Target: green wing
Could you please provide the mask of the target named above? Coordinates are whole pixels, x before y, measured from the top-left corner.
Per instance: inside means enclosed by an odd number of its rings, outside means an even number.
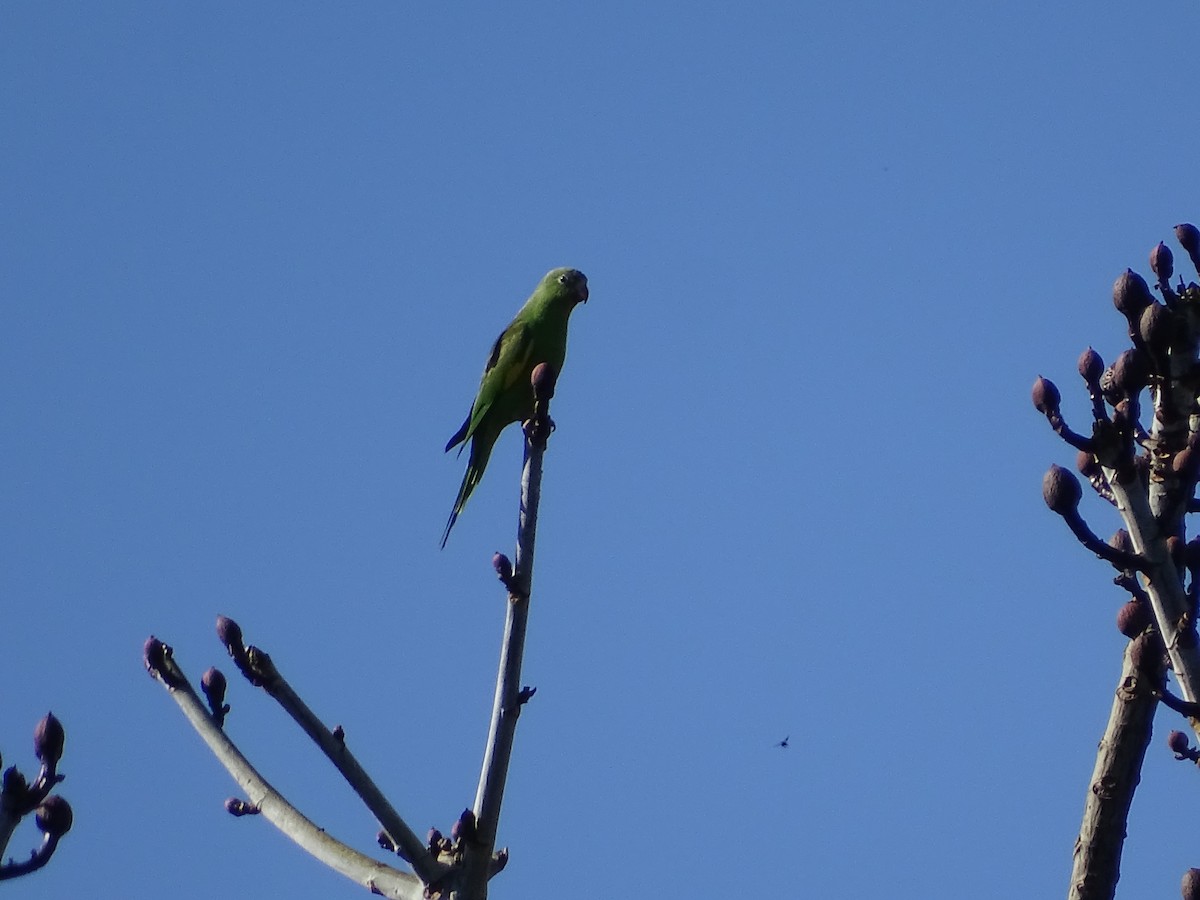
[[[477,396],[468,415],[459,429],[451,438],[445,448],[446,452],[471,438],[501,397],[515,388],[524,389],[520,382],[522,373],[529,364],[535,345],[533,329],[526,323],[514,320],[495,341],[484,371]]]

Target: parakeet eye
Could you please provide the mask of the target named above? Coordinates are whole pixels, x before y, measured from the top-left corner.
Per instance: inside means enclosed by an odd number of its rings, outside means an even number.
[[[558,282],[562,284],[566,283],[568,279],[567,273],[563,273],[558,276]]]

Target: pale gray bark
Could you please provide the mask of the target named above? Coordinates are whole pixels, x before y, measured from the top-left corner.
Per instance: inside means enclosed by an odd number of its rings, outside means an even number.
[[[1162,675],[1145,673],[1137,669],[1135,648],[1139,642],[1149,642],[1153,645],[1138,652],[1159,653],[1159,636],[1151,630],[1127,644],[1123,658],[1123,666],[1106,729],[1100,742],[1093,774],[1089,782],[1082,825],[1076,841],[1068,900],[1112,900],[1115,896],[1129,811],[1140,777],[1143,760],[1151,738],[1153,720],[1158,701],[1157,692]]]

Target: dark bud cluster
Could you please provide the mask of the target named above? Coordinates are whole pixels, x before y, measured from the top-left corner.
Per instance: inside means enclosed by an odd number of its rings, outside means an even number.
[[[1193,498],[1200,475],[1200,445],[1194,440],[1180,450],[1181,419],[1195,410],[1189,394],[1200,393],[1200,362],[1195,361],[1195,346],[1200,339],[1200,285],[1170,287],[1176,274],[1174,254],[1164,242],[1157,242],[1148,255],[1160,301],[1143,276],[1128,268],[1115,279],[1112,289],[1113,306],[1126,320],[1132,345],[1106,367],[1100,355],[1090,346],[1078,357],[1077,370],[1087,386],[1092,405],[1092,429],[1090,437],[1071,430],[1063,419],[1061,390],[1051,380],[1039,376],[1031,391],[1033,404],[1062,439],[1079,451],[1076,465],[1101,497],[1115,503],[1118,488],[1155,492],[1155,516],[1175,519],[1161,522],[1160,536],[1184,532],[1178,519],[1184,511],[1200,511],[1200,503]],[[1071,475],[1056,465],[1043,478],[1043,496],[1050,509],[1062,516],[1080,541],[1124,572],[1116,581],[1136,595],[1132,571],[1148,573],[1155,567],[1147,557],[1098,544],[1077,511],[1082,489]],[[1175,236],[1200,273],[1200,230],[1190,223],[1175,226]],[[1141,422],[1143,393],[1152,386],[1153,427],[1148,432]],[[1188,554],[1178,547],[1177,561],[1182,563]],[[1175,355],[1187,353],[1191,366]],[[1150,560],[1158,558],[1147,547]],[[1193,598],[1200,592],[1189,586]]]
[[[468,808],[463,811],[451,830],[451,837],[456,842],[471,842],[475,839],[476,833],[476,817],[474,812]]]
[[[1132,269],[1128,269],[1117,278],[1113,286],[1113,302],[1116,309],[1124,315],[1132,329],[1136,326],[1143,310],[1154,302],[1154,297],[1145,280]]]
[[[1080,355],[1078,362],[1078,372],[1088,385],[1097,384],[1104,370],[1104,364],[1100,355],[1093,348],[1089,347]]]
[[[227,679],[220,670],[215,667],[209,667],[202,676],[201,681],[202,689],[212,705],[220,705],[224,700],[227,688]]]
[[[164,667],[168,651],[167,645],[152,635],[144,642],[144,660],[147,670],[152,676],[161,671]]]
[[[1169,733],[1167,740],[1168,746],[1177,760],[1187,760],[1196,761],[1200,760],[1200,752],[1190,745],[1190,740],[1187,734],[1178,730],[1174,730]]]
[[[1171,469],[1173,473],[1183,480],[1194,482],[1200,469],[1200,449],[1194,436],[1188,444],[1176,453],[1171,460]]]
[[[546,363],[539,363],[533,370],[531,374],[531,381],[535,401],[547,401],[554,396],[557,374],[554,368]]]
[[[453,843],[449,838],[445,837],[441,831],[434,827],[429,830],[427,837],[427,845],[430,852],[435,858],[444,853],[451,853],[453,850]]]
[[[230,797],[225,801],[224,806],[227,812],[234,817],[240,817],[250,815],[258,815],[262,811],[255,805],[236,797]]]
[[[60,721],[51,713],[47,713],[39,722],[35,728],[34,737],[35,754],[39,760],[52,769],[56,767],[63,754],[65,739],[65,731]]]
[[[23,818],[32,814],[37,827],[45,836],[40,846],[25,860],[0,862],[0,881],[14,879],[38,870],[47,864],[55,851],[60,838],[72,828],[73,816],[70,804],[63,798],[50,792],[65,779],[56,769],[63,755],[65,744],[65,729],[56,716],[49,712],[35,726],[33,738],[34,752],[41,764],[38,775],[32,783],[13,765],[0,775],[0,806],[13,826]]]
[[[1093,452],[1093,440],[1085,437],[1071,430],[1062,417],[1060,408],[1061,394],[1056,385],[1048,379],[1039,376],[1031,389],[1031,399],[1036,409],[1045,416],[1055,432],[1077,449]],[[1102,401],[1100,395],[1100,390],[1098,386],[1088,388],[1093,395],[1093,408],[1099,407],[1102,415]],[[1081,359],[1081,368],[1085,361]]]
[[[223,615],[218,615],[216,622],[216,627],[218,638],[226,646],[232,656],[236,648],[244,651],[243,635],[240,626],[233,620]]]
[[[1052,465],[1045,475],[1043,481],[1043,497],[1048,507],[1057,514],[1065,516],[1076,511],[1082,496],[1082,491],[1078,479],[1069,470],[1057,465]]]
[[[1079,473],[1090,480],[1103,475],[1102,468],[1096,460],[1093,454],[1083,451],[1078,451],[1076,458],[1076,468]]]
[[[232,619],[220,614],[216,621],[216,629],[218,637],[243,676],[253,685],[260,686],[265,682],[255,663],[256,654],[262,657],[267,656],[253,647],[247,648],[244,643],[243,632],[239,625]]]
[[[173,652],[170,646],[151,635],[144,644],[143,654],[145,666],[152,677],[156,677],[169,687],[177,689],[182,687],[186,684],[172,658]]]
[[[1200,230],[1190,223],[1175,225],[1174,231],[1176,238],[1188,255],[1195,268],[1200,272]]]
[[[496,572],[499,579],[507,585],[511,581],[513,574],[512,564],[509,558],[504,554],[498,551],[493,555],[492,562],[493,567]]]
[[[1115,582],[1122,585],[1137,584],[1132,573],[1146,570],[1147,562],[1144,556],[1099,539],[1082,518],[1078,509],[1082,493],[1080,483],[1073,473],[1060,466],[1052,465],[1043,478],[1043,498],[1050,509],[1061,516],[1072,532],[1085,547],[1110,563],[1122,573]]]
[[[69,831],[73,823],[73,812],[68,802],[60,796],[52,795],[44,800],[35,813],[35,821],[38,827],[42,832],[55,838],[60,838]]]
[[[1165,369],[1165,357],[1174,339],[1175,327],[1174,315],[1171,310],[1162,304],[1153,302],[1143,310],[1138,322],[1138,332],[1142,341],[1159,364],[1159,369]]]
[[[13,801],[10,805],[17,809],[22,809],[29,805],[25,799],[29,793],[29,782],[16,766],[11,766],[4,770],[4,774],[0,780],[0,794],[5,797],[12,797]]]
[[[1100,384],[1106,399],[1115,406],[1123,400],[1136,396],[1149,382],[1149,367],[1143,354],[1132,348],[1123,352],[1105,372],[1101,377]]]
[[[1144,632],[1153,622],[1153,613],[1149,605],[1143,598],[1132,598],[1119,609],[1117,616],[1117,625],[1120,632],[1131,640]]]
[[[1160,241],[1151,251],[1149,257],[1150,266],[1157,279],[1160,288],[1165,287],[1169,288],[1169,281],[1173,274],[1173,254],[1166,244]]]
[[[1183,755],[1189,750],[1189,737],[1183,732],[1176,730],[1172,730],[1168,736],[1168,746],[1176,755]]]
[[[227,687],[227,679],[220,670],[213,666],[206,670],[201,679],[201,687],[216,723],[218,727],[223,727],[225,717],[230,710],[230,706],[224,703]]]
[[[1183,876],[1181,883],[1181,893],[1183,900],[1200,900],[1200,869],[1196,868],[1190,868]]]
[[[1103,359],[1093,348],[1088,347],[1080,356],[1077,362],[1077,368],[1087,387],[1089,397],[1092,403],[1092,412],[1094,420],[1099,421],[1107,419],[1101,382],[1105,369]]]
[[[1031,393],[1033,403],[1036,409],[1044,415],[1059,414],[1061,401],[1061,394],[1055,383],[1039,375],[1033,386]]]
[[[1116,531],[1110,538],[1108,543],[1115,549],[1125,552],[1132,553],[1134,549],[1131,537],[1126,529],[1122,528]]]
[[[1149,260],[1151,268],[1156,277],[1156,288],[1161,294],[1166,305],[1173,309],[1178,305],[1179,297],[1172,288],[1170,280],[1174,272],[1174,261],[1172,252],[1161,240],[1150,252]]]

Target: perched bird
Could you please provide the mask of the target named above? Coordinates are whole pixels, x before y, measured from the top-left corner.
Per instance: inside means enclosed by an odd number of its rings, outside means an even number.
[[[483,374],[478,392],[467,418],[446,445],[445,451],[471,440],[468,465],[441,541],[443,549],[451,530],[471,494],[482,478],[493,446],[503,429],[513,422],[523,422],[533,415],[532,371],[539,363],[546,363],[559,374],[565,359],[569,316],[577,304],[588,300],[587,277],[573,268],[556,268],[547,273],[512,321],[494,343]]]

